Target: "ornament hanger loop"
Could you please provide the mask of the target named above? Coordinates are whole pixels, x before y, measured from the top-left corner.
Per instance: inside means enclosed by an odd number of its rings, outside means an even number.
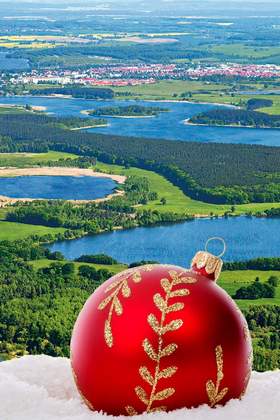
[[[222,252],[218,255],[215,257],[219,258],[223,256],[225,254],[226,250],[226,244],[224,239],[220,237],[213,237],[208,239],[205,245],[205,251],[208,252],[209,252],[208,250],[208,246],[210,242],[216,240],[214,241],[219,241],[223,244],[223,248]]]

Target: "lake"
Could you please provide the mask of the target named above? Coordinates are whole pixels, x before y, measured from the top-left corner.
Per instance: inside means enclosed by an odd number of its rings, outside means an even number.
[[[117,184],[112,180],[108,178],[102,178],[86,176],[18,176],[16,177],[0,177],[0,195],[6,196],[14,198],[53,199],[78,200],[90,200],[104,197],[112,193]]]
[[[55,243],[49,246],[51,251],[60,251],[69,259],[74,259],[84,254],[97,254],[104,253],[110,255],[119,261],[127,263],[143,260],[151,260],[163,263],[172,263],[188,267],[195,252],[203,249],[208,238],[218,236],[223,237],[227,245],[227,250],[223,260],[229,261],[244,260],[259,257],[279,257],[280,237],[277,233],[280,229],[280,219],[266,218],[259,218],[240,217],[236,218],[202,219],[175,224],[171,224],[152,227],[143,227],[127,230],[121,230],[93,236],[89,236],[74,240]],[[215,242],[210,251],[220,253],[220,244]]]
[[[153,118],[107,118],[110,126],[95,128],[87,131],[109,134],[167,139],[171,140],[232,143],[259,144],[270,146],[280,146],[280,130],[274,129],[237,128],[229,127],[213,127],[185,125],[184,120],[202,112],[215,108],[214,104],[198,104],[183,102],[166,102],[126,101],[114,100],[106,101],[100,100],[100,101],[80,99],[70,99],[26,96],[24,97],[0,97],[0,103],[7,104],[18,104],[23,105],[27,104],[39,106],[46,106],[49,113],[59,116],[77,116],[87,118],[87,116],[80,113],[83,110],[93,109],[104,106],[118,106],[136,104],[146,106],[157,106],[168,108],[170,112],[164,112]]]

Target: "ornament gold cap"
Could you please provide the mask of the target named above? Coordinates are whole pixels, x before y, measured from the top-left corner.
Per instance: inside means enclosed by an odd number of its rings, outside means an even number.
[[[221,258],[224,254],[226,250],[226,245],[224,239],[217,237],[208,239],[205,246],[205,250],[197,252],[193,259],[191,263],[191,269],[196,272],[197,272],[210,279],[215,281],[218,279],[222,269],[223,262]],[[208,252],[207,249],[209,242],[215,240],[220,240],[223,244],[223,249],[222,253],[216,256]]]

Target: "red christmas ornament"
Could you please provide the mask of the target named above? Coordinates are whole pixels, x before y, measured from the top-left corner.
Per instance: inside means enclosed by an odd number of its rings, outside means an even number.
[[[93,410],[102,411],[114,415],[129,415],[164,410],[168,411],[185,407],[191,408],[204,404],[214,407],[218,404],[224,404],[231,399],[242,397],[246,390],[251,371],[252,355],[252,346],[247,324],[245,319],[232,299],[215,282],[221,272],[222,260],[206,252],[198,252],[193,260],[191,270],[171,265],[147,265],[127,270],[114,276],[99,287],[87,301],[75,324],[71,344],[71,359],[73,371],[77,386],[87,405]]]

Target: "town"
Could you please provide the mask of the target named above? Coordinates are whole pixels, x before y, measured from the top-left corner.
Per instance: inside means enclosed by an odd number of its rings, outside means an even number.
[[[51,70],[47,69],[43,70],[33,70],[29,72],[11,73],[9,79],[9,83],[16,84],[54,84],[67,85],[72,84],[102,86],[135,86],[143,84],[153,84],[160,80],[205,80],[218,76],[226,78],[234,78],[259,80],[274,79],[280,77],[280,66],[268,64],[264,65],[244,65],[233,63],[227,63],[213,66],[207,65],[200,65],[192,66],[185,64],[150,64],[124,65],[107,64],[105,65],[98,65],[85,70]],[[7,80],[6,75],[2,74],[2,84],[4,79]]]

